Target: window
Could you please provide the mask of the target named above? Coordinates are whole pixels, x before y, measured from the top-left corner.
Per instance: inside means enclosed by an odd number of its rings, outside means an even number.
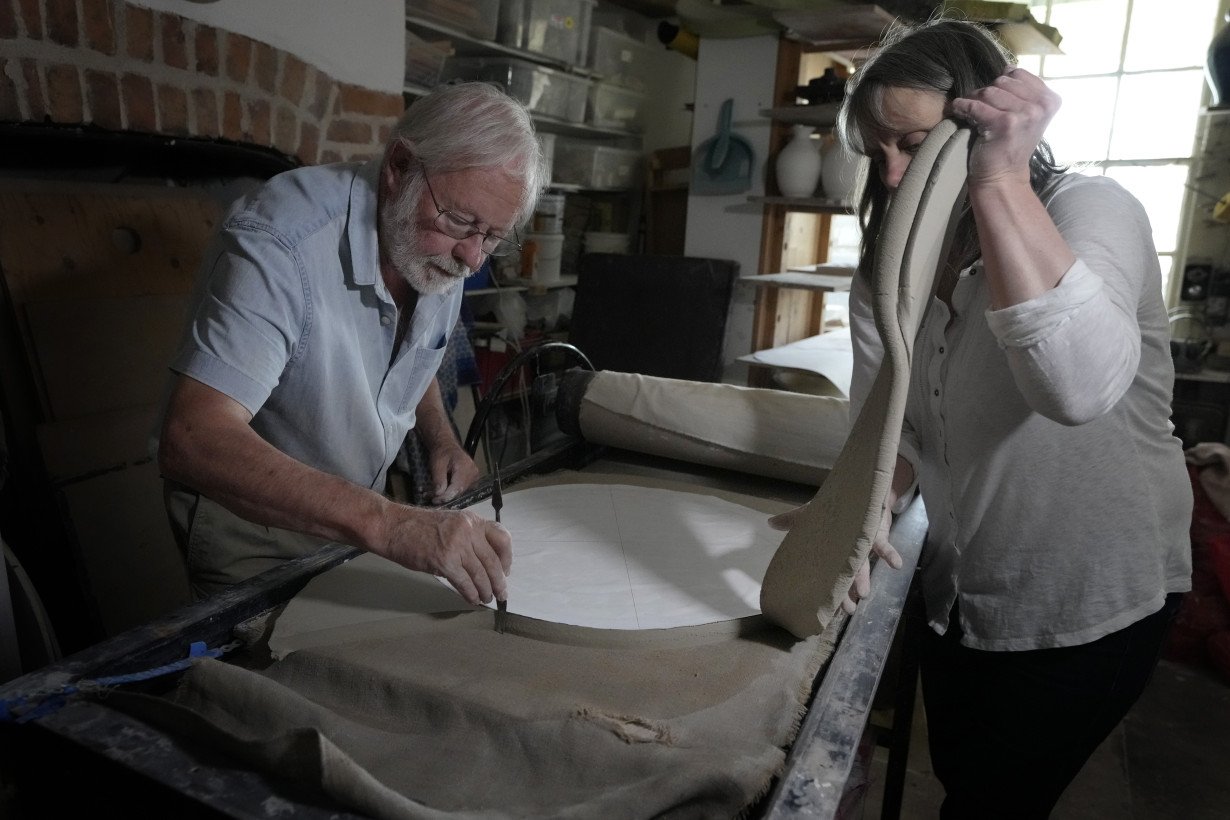
[[[1220,25],[1218,0],[1048,0],[1030,3],[1034,18],[1059,29],[1063,54],[1019,57],[1021,66],[1040,75],[1064,100],[1046,135],[1059,161],[1087,173],[1101,173],[1118,180],[1144,204],[1151,222],[1168,301],[1174,301],[1171,283],[1187,180],[1205,88],[1203,68],[1209,42]]]
[[[1178,302],[1171,281],[1179,243],[1185,191],[1205,88],[1203,68],[1209,42],[1222,23],[1219,14],[1226,0],[1095,0],[1037,0],[1029,5],[1035,19],[1059,29],[1062,55],[1020,55],[1019,64],[1042,77],[1063,99],[1063,105],[1045,135],[1059,161],[1088,174],[1105,174],[1116,179],[1143,203],[1151,222],[1168,303]],[[830,234],[829,261],[852,265],[857,258],[857,225],[853,217],[834,217]]]

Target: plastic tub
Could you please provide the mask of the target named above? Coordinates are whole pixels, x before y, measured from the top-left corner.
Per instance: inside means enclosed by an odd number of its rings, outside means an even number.
[[[532,113],[581,124],[585,118],[588,93],[593,81],[538,65],[528,61],[514,58],[451,58],[444,64],[441,80],[459,79],[491,82],[499,85],[509,94],[524,104]]]
[[[585,65],[589,44],[590,20],[596,0],[501,0],[496,39],[502,44],[526,50],[571,65]]]
[[[533,231],[537,233],[552,234],[563,234],[565,199],[564,194],[542,194],[536,204],[532,224]]]
[[[590,87],[589,112],[589,122],[597,127],[619,129],[629,131],[640,131],[643,127],[643,113],[645,105],[645,95],[641,93],[611,82],[596,82]]]
[[[559,138],[556,143],[554,160],[553,181],[557,184],[575,185],[591,189],[628,189],[638,186],[642,155],[639,151],[598,145],[580,140]]]
[[[529,279],[536,284],[550,284],[559,282],[564,238],[564,234],[544,233],[530,233],[525,236],[522,242],[523,249],[521,274],[522,278]]]
[[[623,33],[605,27],[593,26],[589,52],[590,67],[606,81],[638,91],[646,91],[650,86],[652,79],[651,57],[652,53],[647,45]]]

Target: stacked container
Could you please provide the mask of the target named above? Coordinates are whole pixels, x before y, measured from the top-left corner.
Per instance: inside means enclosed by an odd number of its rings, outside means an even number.
[[[502,44],[532,52],[568,65],[585,65],[587,56],[591,15],[597,0],[501,0],[498,19],[497,40]]]
[[[589,67],[601,77],[590,89],[588,121],[598,127],[635,131],[642,131],[645,94],[650,85],[652,68],[652,52],[644,43],[622,32],[602,26],[594,26],[591,33]]]
[[[561,137],[556,140],[554,161],[553,180],[556,184],[578,186],[589,189],[622,190],[637,187],[640,178],[641,151],[618,148],[596,144],[592,142]]]
[[[523,103],[534,114],[576,123],[584,122],[589,88],[593,81],[515,58],[449,58],[445,63],[441,76],[442,80],[459,79],[491,82],[499,85],[511,96]]]

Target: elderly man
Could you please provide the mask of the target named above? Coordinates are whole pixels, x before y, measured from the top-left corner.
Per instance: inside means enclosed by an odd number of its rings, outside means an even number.
[[[526,109],[491,85],[470,83],[442,87],[414,102],[394,130],[381,161],[300,168],[277,176],[233,206],[206,254],[183,341],[176,356],[158,450],[171,523],[185,555],[195,596],[209,595],[331,541],[352,544],[410,568],[444,577],[470,604],[504,598],[511,559],[511,536],[498,524],[469,511],[408,506],[383,494],[387,471],[412,426],[427,443],[437,504],[449,500],[479,477],[478,468],[460,446],[444,411],[435,374],[458,315],[464,278],[480,268],[487,256],[516,251],[515,226],[528,218],[543,182],[543,155]]]

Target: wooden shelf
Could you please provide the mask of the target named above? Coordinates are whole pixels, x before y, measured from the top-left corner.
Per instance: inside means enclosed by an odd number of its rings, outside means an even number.
[[[755,286],[788,288],[826,292],[840,292],[849,291],[851,286],[851,276],[842,274],[820,273],[789,271],[776,273],[746,276],[742,276],[738,280]]]
[[[576,286],[578,279],[577,275],[562,275],[558,281],[547,283],[541,283],[528,279],[520,279],[516,280],[519,287],[532,295],[541,295],[552,289],[556,289]]]
[[[534,52],[475,37],[456,28],[432,20],[406,14],[405,27],[426,40],[437,39],[442,36],[448,38],[454,54],[463,57],[482,57],[496,55],[513,57],[555,69],[590,78],[597,76],[594,72],[579,68],[568,63]]]
[[[760,114],[765,117],[788,124],[795,124],[808,125],[813,127],[831,129],[836,125],[837,117],[840,107],[840,103],[822,103],[824,104],[786,106],[761,110]]]
[[[463,297],[498,294],[503,292],[518,293],[526,291],[527,287],[515,285],[506,285],[508,286],[477,288],[469,289],[463,291]]]
[[[764,205],[783,206],[790,210],[804,212],[834,214],[854,214],[854,205],[848,201],[822,198],[798,198],[778,196],[748,196],[748,202]]]

